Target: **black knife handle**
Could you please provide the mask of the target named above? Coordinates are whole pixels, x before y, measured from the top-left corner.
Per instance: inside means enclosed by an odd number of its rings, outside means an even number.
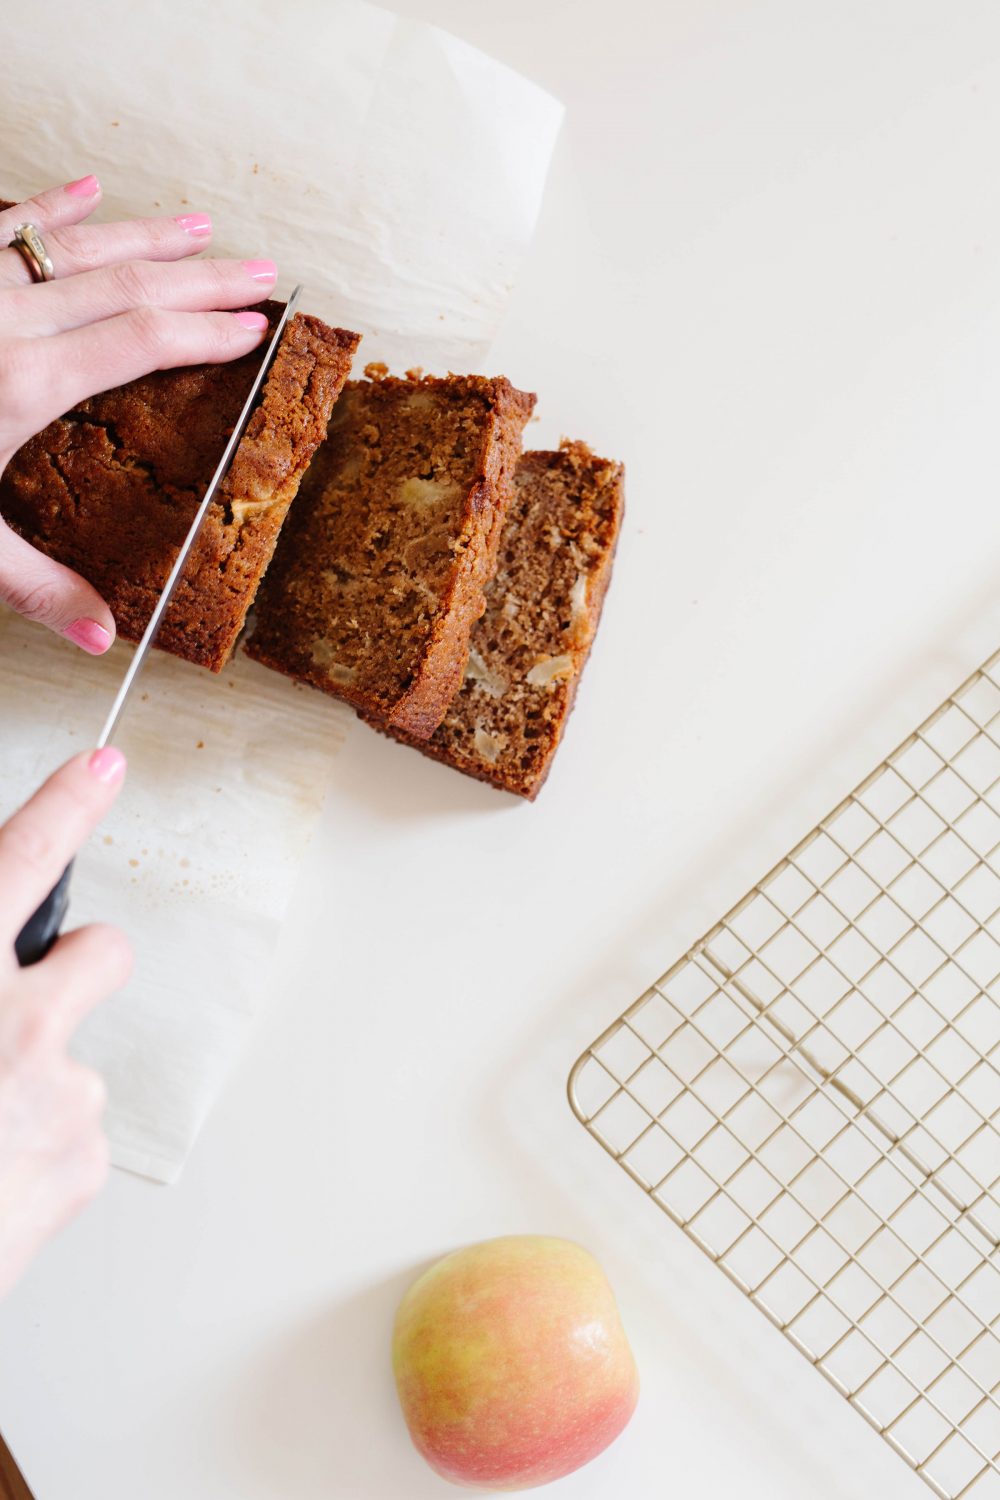
[[[48,954],[57,938],[69,904],[69,890],[73,865],[72,860],[64,871],[59,881],[21,930],[15,941],[15,954],[20,967],[27,967],[40,961]]]

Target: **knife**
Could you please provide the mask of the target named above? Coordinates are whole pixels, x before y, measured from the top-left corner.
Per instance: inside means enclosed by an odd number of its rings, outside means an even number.
[[[228,473],[233,457],[250,421],[258,395],[276,356],[283,332],[294,312],[303,289],[300,283],[292,292],[277,324],[246,400],[146,627],[129,664],[96,745],[99,750],[110,742],[122,715],[125,705],[153,645],[160,626],[216,493]],[[67,911],[73,864],[72,860],[53,890],[24,926],[15,941],[17,962],[23,967],[36,963],[46,956],[56,940]]]

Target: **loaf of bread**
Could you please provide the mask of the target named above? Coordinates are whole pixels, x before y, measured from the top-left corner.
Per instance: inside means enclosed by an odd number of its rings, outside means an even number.
[[[142,634],[258,370],[262,354],[258,350],[234,362],[157,372],[84,401],[25,443],[0,477],[0,516],[31,543],[88,579],[109,603],[121,636],[136,641]],[[249,425],[218,496],[212,505],[157,638],[157,646],[217,672],[224,665],[240,632],[305,469],[326,433],[328,420],[347,377],[359,335],[298,314],[290,321]],[[282,305],[267,301],[257,306],[276,323]]]
[[[247,650],[258,661],[343,699],[386,726],[426,740],[437,729],[462,681],[471,630],[484,609],[484,592],[492,576],[524,427],[535,401],[505,380],[476,376],[378,378],[349,383],[335,411],[327,440],[318,452],[284,530],[256,608],[256,623]]]
[[[524,452],[515,473],[515,492],[501,540],[499,568],[487,592],[487,609],[473,630],[464,680],[441,725],[427,742],[388,731],[433,757],[501,789],[533,800],[544,782],[566,726],[600,618],[624,510],[624,470],[621,464],[595,456],[583,443],[565,441],[559,451]]]
[[[217,672],[225,664],[256,594],[256,625],[246,650],[259,662],[350,702],[371,725],[466,774],[531,800],[538,794],[563,735],[601,614],[624,509],[624,467],[566,440],[558,451],[521,453],[521,435],[536,400],[499,377],[389,378],[379,366],[345,385],[359,336],[300,314],[289,325],[258,405],[162,626],[157,645]],[[0,478],[0,515],[34,545],[86,576],[110,603],[121,635],[138,640],[252,383],[260,354],[230,364],[160,372],[83,402],[21,448]],[[266,302],[260,306],[275,322],[281,305]]]

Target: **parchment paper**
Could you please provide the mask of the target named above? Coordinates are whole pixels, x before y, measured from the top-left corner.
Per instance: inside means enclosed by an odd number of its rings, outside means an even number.
[[[535,223],[562,107],[544,91],[451,35],[357,0],[214,0],[202,8],[196,35],[171,5],[102,0],[68,6],[64,0],[31,0],[5,28],[0,57],[0,196],[23,197],[39,187],[95,171],[105,187],[101,218],[201,209],[214,214],[213,254],[269,255],[278,261],[285,290],[297,279],[307,284],[306,309],[365,334],[361,357],[404,368],[472,370],[484,361]]]
[[[136,952],[136,970],[124,992],[108,1000],[81,1028],[73,1051],[104,1074],[111,1095],[107,1121],[115,1163],[167,1182],[175,1177],[264,1000],[271,954],[350,714],[346,708],[238,655],[218,677],[154,652],[117,740],[129,758],[129,775],[116,806],[76,861],[68,926],[92,920],[114,921],[127,931]],[[16,807],[63,759],[92,744],[133,648],[119,642],[105,658],[91,658],[0,606],[3,726],[0,753],[0,816]]]
[[[301,278],[308,288],[303,307],[365,334],[360,362],[380,358],[396,368],[471,370],[483,363],[535,222],[562,107],[539,88],[454,38],[357,0],[217,0],[203,7],[196,36],[170,6],[111,0],[34,0],[6,30],[0,54],[0,195],[17,196],[95,170],[106,190],[100,219],[201,208],[214,214],[213,254],[273,255],[285,289]],[[269,988],[269,961],[348,712],[238,656],[220,679],[154,652],[141,704],[127,717],[120,742],[131,760],[127,788],[106,827],[78,861],[71,918],[115,921],[128,931],[139,958],[127,991],[98,1012],[79,1035],[78,1054],[102,1071],[111,1091],[108,1124],[115,1163],[168,1182],[175,1178]],[[128,658],[125,645],[98,662],[0,610],[0,816],[18,804],[65,756],[92,743]]]

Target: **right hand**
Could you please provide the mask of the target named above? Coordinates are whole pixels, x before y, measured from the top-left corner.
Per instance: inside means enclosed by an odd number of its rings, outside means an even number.
[[[124,779],[125,760],[119,751],[110,748],[68,761],[0,830],[0,1297],[8,1290],[39,1246],[97,1193],[108,1175],[108,1145],[101,1126],[106,1094],[100,1076],[68,1056],[67,1045],[77,1025],[95,1005],[127,981],[132,962],[130,947],[121,932],[106,926],[83,927],[60,938],[44,960],[26,969],[18,968],[13,945],[18,932],[51,890],[76,851],[112,804]]]
[[[0,473],[16,450],[51,421],[90,396],[160,369],[196,364],[227,362],[254,350],[269,325],[263,313],[215,310],[240,309],[271,294],[277,270],[271,260],[191,260],[210,243],[212,225],[207,213],[96,225],[82,223],[100,203],[101,185],[91,176],[44,192],[0,214],[0,304]],[[102,654],[113,642],[116,627],[110,610],[93,587],[72,570],[48,558],[0,521],[0,598],[28,618],[48,626],[92,654]],[[26,221],[36,225],[43,237],[56,275],[52,282],[35,284],[19,251],[9,245],[15,228]]]

